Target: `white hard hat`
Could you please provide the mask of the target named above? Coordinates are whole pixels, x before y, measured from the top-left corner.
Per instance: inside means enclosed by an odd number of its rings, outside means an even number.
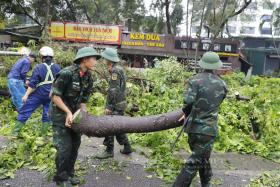
[[[30,49],[29,49],[26,47],[22,47],[19,49],[19,53],[21,53],[23,55],[29,55],[30,51],[31,53]]]
[[[48,56],[53,57],[54,55],[53,49],[47,46],[42,47],[39,51],[40,55],[44,56]]]

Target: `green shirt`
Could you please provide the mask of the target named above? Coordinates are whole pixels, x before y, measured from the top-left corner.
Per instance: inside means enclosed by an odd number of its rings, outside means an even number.
[[[52,95],[56,95],[60,97],[66,105],[71,111],[73,113],[77,111],[80,107],[81,102],[82,103],[86,103],[88,101],[91,94],[93,90],[93,81],[91,73],[88,71],[83,74],[85,75],[80,75],[80,66],[75,64],[75,65],[70,66],[65,68],[59,72],[59,73],[56,77],[52,86]],[[52,102],[51,107],[51,117],[53,121],[65,121],[66,115],[64,111],[63,111]]]
[[[118,65],[115,64],[112,69],[111,76],[109,82],[109,87],[107,93],[106,108],[111,110],[112,111],[119,111],[121,112],[125,110],[126,108],[127,103],[126,102],[126,79],[124,71],[122,67]]]
[[[200,73],[192,77],[188,82],[188,87],[185,93],[183,111],[188,115],[189,113],[189,119],[186,130],[189,134],[190,133],[204,134],[212,136],[216,136],[218,132],[217,122],[218,118],[218,113],[220,105],[226,96],[227,92],[227,88],[225,82],[218,76],[212,73],[204,72],[205,73]]]

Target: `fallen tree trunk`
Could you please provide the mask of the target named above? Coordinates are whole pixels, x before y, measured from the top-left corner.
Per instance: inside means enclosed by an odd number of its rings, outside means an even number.
[[[178,110],[171,112],[157,115],[140,117],[131,117],[110,115],[97,117],[96,116],[92,116],[82,111],[78,111],[74,116],[72,128],[75,131],[87,135],[87,136],[102,137],[109,135],[124,133],[137,133],[152,132],[164,130],[173,128],[181,126],[183,122],[178,120],[183,116],[182,110]]]

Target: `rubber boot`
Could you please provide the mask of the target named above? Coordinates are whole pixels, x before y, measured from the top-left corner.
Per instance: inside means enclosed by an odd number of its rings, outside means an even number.
[[[210,182],[206,183],[201,183],[201,187],[210,187]]]
[[[74,175],[70,177],[69,180],[70,181],[72,185],[76,185],[80,184],[81,181],[80,180],[77,176]]]
[[[101,155],[97,155],[96,158],[99,159],[104,159],[113,158],[114,157],[114,153],[112,149],[106,148],[106,149]]]
[[[40,130],[40,136],[46,135],[48,131],[48,129],[50,125],[50,123],[48,122],[43,122]]]
[[[26,123],[24,123],[17,121],[16,121],[15,125],[11,133],[13,137],[14,136],[17,137],[19,133],[25,124]]]
[[[58,186],[61,187],[72,187],[73,186],[70,181],[66,180],[68,181],[65,181],[59,182]]]
[[[123,145],[125,146],[124,147],[121,151],[120,149],[120,153],[128,155],[128,154],[132,153],[132,149],[130,144],[128,143]]]

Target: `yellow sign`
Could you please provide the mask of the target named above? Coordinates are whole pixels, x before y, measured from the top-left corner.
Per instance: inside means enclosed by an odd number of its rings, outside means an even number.
[[[122,45],[135,46],[144,46],[144,43],[142,42],[126,41],[124,41],[123,40]]]
[[[127,46],[143,46],[150,47],[163,48],[165,47],[165,43],[162,40],[160,35],[159,34],[149,33],[135,33],[131,32],[128,37],[123,38],[122,45]]]
[[[54,38],[64,38],[64,23],[58,22],[52,22],[51,25],[50,29],[51,37]]]
[[[226,56],[239,57],[239,54],[231,53],[218,52],[217,54],[220,56]]]
[[[133,40],[139,40],[154,41],[159,41],[161,40],[159,35],[158,34],[146,33],[148,34],[142,33],[130,33],[130,39]]]
[[[65,26],[65,38],[68,39],[73,39],[83,41],[91,41],[104,43],[119,44],[120,42],[120,28],[119,26],[103,25],[96,25],[82,24],[70,23],[66,23]]]
[[[111,44],[120,44],[120,38],[121,30],[120,26],[114,25],[93,25],[89,24],[71,23],[56,22],[52,22],[50,32],[51,30],[51,35],[53,39],[59,39],[71,41],[82,42],[93,42]]]

